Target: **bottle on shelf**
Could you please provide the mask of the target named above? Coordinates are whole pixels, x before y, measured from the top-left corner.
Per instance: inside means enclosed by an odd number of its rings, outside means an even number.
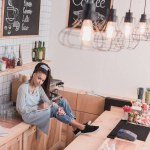
[[[17,66],[22,66],[23,64],[22,56],[21,49],[21,45],[19,45],[19,57],[17,62]]]
[[[38,52],[37,43],[35,40],[35,45],[33,49],[32,50],[32,61],[37,61],[38,55],[37,57]]]
[[[8,68],[8,64],[7,66],[8,62],[9,52],[9,47],[7,45],[5,48],[5,52],[3,56],[2,55],[2,60],[6,62],[6,68]]]
[[[42,42],[40,40],[38,43],[38,61],[41,62],[42,61],[43,53],[42,46]]]
[[[43,55],[42,60],[45,60],[45,52],[46,54],[45,42],[43,40],[42,52],[43,50]]]
[[[16,64],[16,56],[13,45],[11,48],[11,56],[10,54],[11,59],[11,63],[10,68],[15,68]]]
[[[147,88],[147,91],[145,93],[145,104],[146,102],[149,106],[150,102],[150,88]]]

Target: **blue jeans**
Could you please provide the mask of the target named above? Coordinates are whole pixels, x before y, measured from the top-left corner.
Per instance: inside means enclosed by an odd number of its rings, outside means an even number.
[[[67,115],[61,115],[57,114],[58,108],[57,108],[53,106],[51,108],[51,112],[50,117],[52,118],[53,117],[66,124],[70,124],[71,120],[75,119],[75,116],[72,111],[66,99],[62,98],[61,97],[57,103],[59,106],[63,108],[66,114]]]

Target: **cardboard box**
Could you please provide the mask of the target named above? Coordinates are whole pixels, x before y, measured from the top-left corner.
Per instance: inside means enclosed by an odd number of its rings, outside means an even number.
[[[11,87],[11,98],[10,99],[14,102],[16,102],[17,97],[17,93],[19,86],[24,82],[19,81],[18,79],[14,79],[12,82]]]

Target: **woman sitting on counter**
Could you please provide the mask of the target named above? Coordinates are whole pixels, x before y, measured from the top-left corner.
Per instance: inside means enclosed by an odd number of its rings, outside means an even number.
[[[74,130],[74,134],[85,133],[87,133],[95,131],[100,127],[98,126],[89,125],[88,123],[82,124],[76,121],[73,113],[69,105],[65,99],[63,98],[59,98],[57,103],[53,102],[49,97],[50,97],[49,91],[51,76],[51,72],[50,68],[47,64],[43,63],[39,63],[36,65],[30,80],[24,83],[19,87],[18,92],[16,106],[17,110],[22,117],[23,121],[25,122],[36,126],[45,133],[46,133],[47,135],[49,126],[50,118],[54,117],[60,121],[66,124],[68,124],[72,126]]]

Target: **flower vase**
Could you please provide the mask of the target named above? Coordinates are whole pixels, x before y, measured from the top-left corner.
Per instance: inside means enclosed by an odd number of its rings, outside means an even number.
[[[128,120],[128,112],[124,112],[123,120]]]

